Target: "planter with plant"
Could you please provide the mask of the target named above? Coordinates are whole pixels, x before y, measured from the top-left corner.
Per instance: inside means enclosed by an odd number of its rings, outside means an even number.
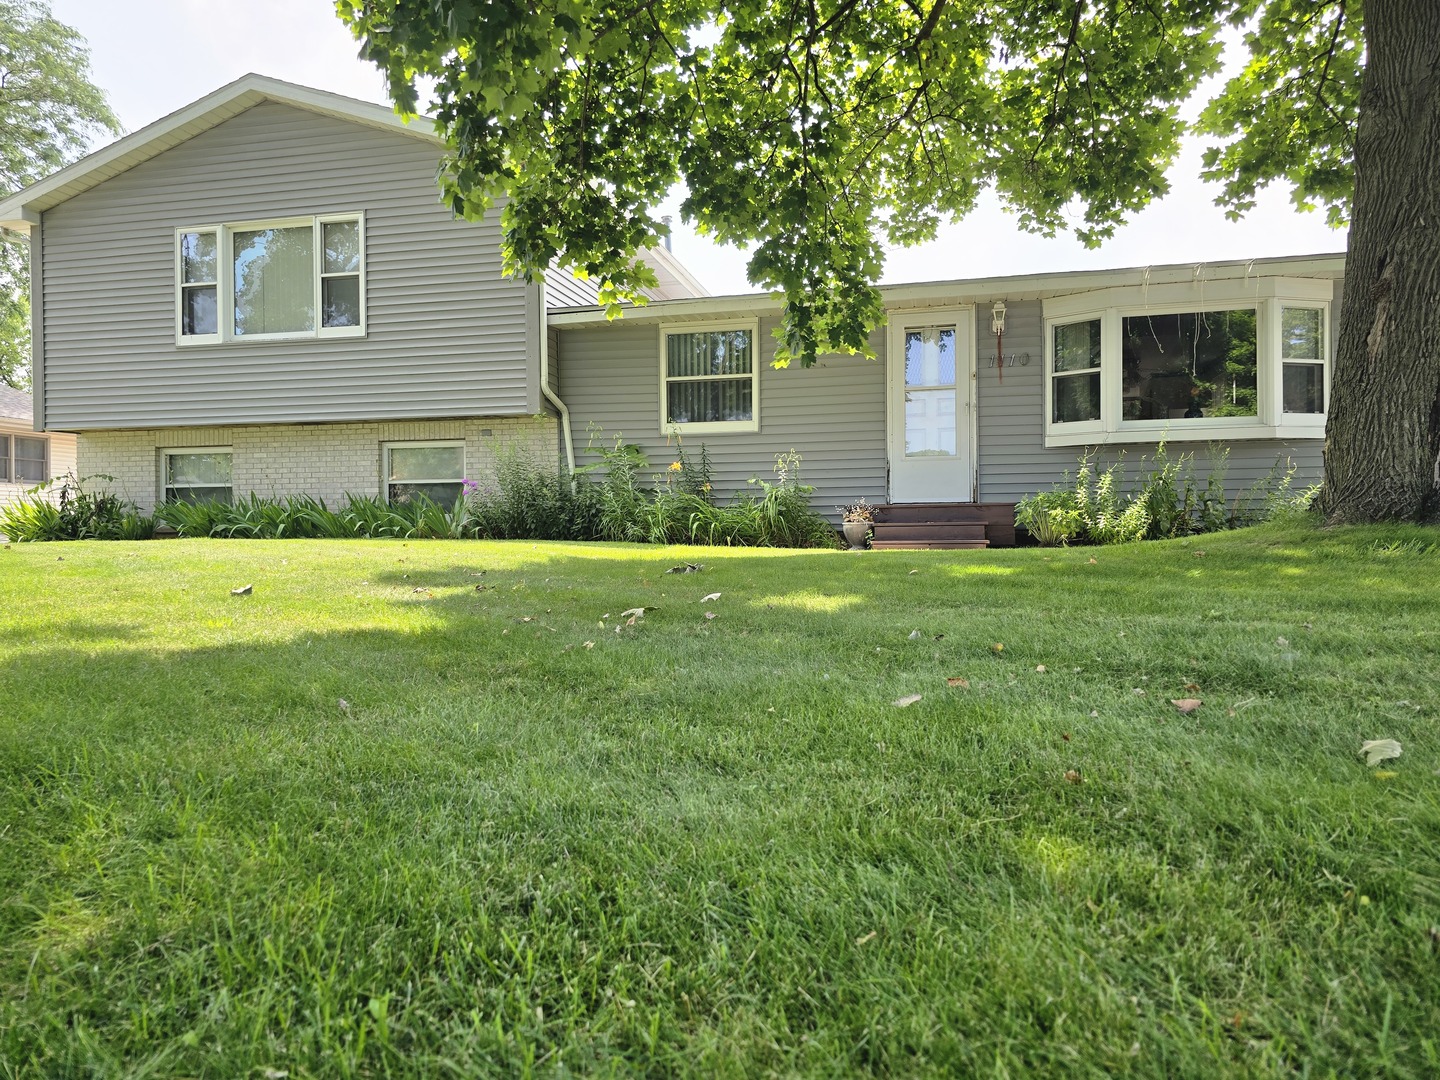
[[[866,548],[869,534],[878,508],[862,498],[853,503],[837,508],[842,520],[842,531],[852,550],[862,550]]]

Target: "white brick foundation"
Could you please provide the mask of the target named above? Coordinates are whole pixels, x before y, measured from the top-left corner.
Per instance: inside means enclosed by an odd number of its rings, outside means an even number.
[[[162,490],[162,450],[179,447],[231,447],[234,491],[238,497],[252,493],[265,497],[307,494],[337,507],[347,494],[382,495],[382,444],[390,442],[464,439],[467,476],[478,480],[492,475],[497,452],[504,448],[528,452],[541,461],[560,463],[557,421],[551,416],[450,420],[92,431],[80,434],[78,441],[78,475],[107,474],[116,478],[112,484],[96,483],[150,511],[160,499]]]

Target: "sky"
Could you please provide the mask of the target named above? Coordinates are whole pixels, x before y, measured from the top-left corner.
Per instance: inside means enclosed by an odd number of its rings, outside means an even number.
[[[386,104],[379,70],[357,58],[357,45],[335,15],[332,0],[82,0],[51,0],[54,16],[79,30],[91,43],[93,80],[106,92],[126,131],[134,131],[249,72]],[[883,282],[909,282],[1344,251],[1346,234],[1326,227],[1322,212],[1299,213],[1291,206],[1288,190],[1273,187],[1261,194],[1258,206],[1240,222],[1229,222],[1213,202],[1218,189],[1199,180],[1201,147],[1189,143],[1170,172],[1172,192],[1137,215],[1102,247],[1090,251],[1070,236],[1046,238],[1023,232],[991,196],[963,221],[943,226],[938,239],[914,248],[888,249]],[[715,295],[753,291],[745,276],[746,253],[700,237],[678,220],[678,195],[661,212],[674,212],[673,252]]]

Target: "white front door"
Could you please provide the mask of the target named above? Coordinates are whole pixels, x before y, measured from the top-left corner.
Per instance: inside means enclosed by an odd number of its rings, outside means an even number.
[[[965,502],[974,499],[973,422],[972,308],[942,310],[892,313],[888,341],[888,402],[889,498],[891,502]]]

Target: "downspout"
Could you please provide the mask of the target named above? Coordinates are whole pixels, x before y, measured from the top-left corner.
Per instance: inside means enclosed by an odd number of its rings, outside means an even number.
[[[571,422],[568,408],[551,387],[549,383],[547,304],[545,292],[545,286],[543,278],[539,286],[540,294],[539,319],[540,369],[540,387],[542,394],[556,409],[560,419],[568,474],[573,480],[575,469],[575,460]]]

